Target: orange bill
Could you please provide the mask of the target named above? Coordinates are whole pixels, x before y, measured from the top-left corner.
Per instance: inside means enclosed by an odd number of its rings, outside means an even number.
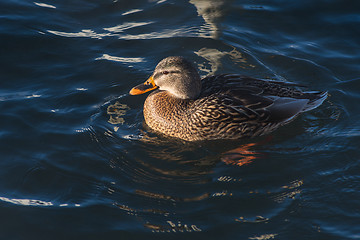
[[[136,86],[131,89],[130,92],[131,95],[137,95],[142,94],[155,89],[159,87],[155,85],[153,77],[151,76],[147,81],[142,84]]]

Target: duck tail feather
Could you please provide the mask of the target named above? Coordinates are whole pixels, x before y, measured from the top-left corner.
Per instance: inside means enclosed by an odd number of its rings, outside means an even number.
[[[314,109],[321,105],[327,98],[328,96],[328,92],[326,91],[322,91],[324,92],[305,92],[309,94],[315,95],[315,97],[308,102],[302,111],[302,112],[306,112]]]

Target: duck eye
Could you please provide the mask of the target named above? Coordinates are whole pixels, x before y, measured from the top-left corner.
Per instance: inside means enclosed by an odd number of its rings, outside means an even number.
[[[164,71],[161,73],[165,75],[169,74],[169,71]]]

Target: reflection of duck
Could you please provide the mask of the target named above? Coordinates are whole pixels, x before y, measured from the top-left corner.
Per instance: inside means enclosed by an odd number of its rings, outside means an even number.
[[[199,32],[200,36],[207,37],[210,33],[210,37],[218,39],[221,33],[220,21],[226,14],[230,5],[231,0],[189,0],[189,2],[195,6],[199,15],[204,19],[206,25],[202,25]]]
[[[164,134],[190,141],[199,140],[230,139],[262,135],[270,132],[293,119],[300,113],[316,108],[327,98],[327,92],[303,92],[298,89],[299,85],[284,82],[266,81],[238,75],[225,74],[206,77],[201,81],[199,74],[190,62],[181,57],[169,57],[164,59],[157,65],[153,74],[146,82],[131,89],[130,94],[135,95],[144,93],[158,88],[158,90],[148,96],[144,104],[144,115],[145,121],[149,127]]]

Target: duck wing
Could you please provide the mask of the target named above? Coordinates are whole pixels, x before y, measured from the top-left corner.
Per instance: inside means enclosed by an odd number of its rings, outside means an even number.
[[[217,92],[224,92],[230,90],[250,90],[254,93],[259,94],[264,94],[277,96],[299,98],[307,98],[312,96],[304,96],[305,93],[300,90],[300,87],[305,87],[305,86],[293,83],[287,82],[264,80],[258,79],[236,74],[222,74],[220,75],[210,76],[202,79],[203,94],[207,94]]]
[[[243,121],[254,121],[278,123],[282,123],[290,121],[300,113],[306,111],[313,109],[320,105],[327,98],[327,92],[304,92],[299,89],[304,86],[288,82],[272,81],[267,81],[248,77],[240,75],[228,74],[206,77],[202,82],[203,88],[200,99],[204,99],[211,100],[215,106],[219,106],[218,110],[213,110],[219,115],[226,113],[231,115],[235,119],[240,119]],[[203,105],[211,106],[210,102]]]

